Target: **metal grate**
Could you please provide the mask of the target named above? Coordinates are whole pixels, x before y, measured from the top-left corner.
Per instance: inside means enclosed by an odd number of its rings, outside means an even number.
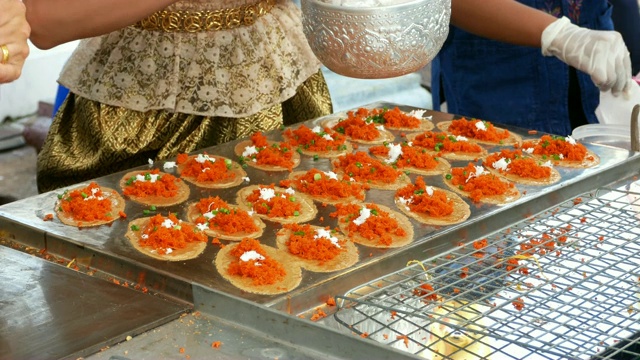
[[[360,335],[428,359],[639,359],[640,355],[639,291],[640,271],[640,204],[639,182],[618,188],[603,188],[563,203],[556,208],[486,237],[460,246],[447,253],[411,264],[399,271],[361,286],[337,298],[339,307],[334,320]]]

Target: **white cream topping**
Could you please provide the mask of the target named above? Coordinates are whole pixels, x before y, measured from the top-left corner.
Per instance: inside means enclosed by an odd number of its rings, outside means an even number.
[[[135,181],[145,182],[148,181],[152,183],[155,183],[160,175],[158,174],[149,174],[150,178],[150,180],[146,180],[144,175],[137,174],[136,177]]]
[[[314,128],[313,126],[312,132],[315,132],[313,133],[319,134],[323,132],[324,131],[323,128],[317,125]]]
[[[316,229],[316,234],[314,235],[314,239],[325,238],[329,240],[332,244],[338,248],[340,248],[339,241],[337,237],[331,235],[331,234],[330,230],[319,228],[320,229]]]
[[[169,228],[173,228],[176,224],[171,220],[167,218],[168,219],[165,219],[161,225],[162,227]]]
[[[463,136],[457,136],[455,137],[456,141],[468,141],[468,138],[467,138]]]
[[[275,190],[270,188],[261,188],[260,191],[260,199],[267,201],[275,197]]]
[[[284,192],[291,195],[295,194],[295,190],[289,187],[289,189],[288,187],[285,191],[284,189]]]
[[[553,165],[551,161],[549,160],[548,159],[545,163],[541,164],[541,166],[546,167],[553,168]]]
[[[565,139],[566,141],[572,145],[576,145],[577,143],[575,139],[570,136],[567,136]]]
[[[426,186],[426,189],[425,190],[428,196],[433,196],[434,190],[432,186]]]
[[[155,164],[154,163],[154,162],[150,157],[148,160],[148,164],[151,165]]]
[[[533,154],[534,150],[534,148],[523,148],[522,151],[529,154]]]
[[[250,182],[250,178],[248,177],[243,177],[242,179],[247,182]]]
[[[398,157],[403,153],[402,151],[401,144],[390,144],[389,147],[389,151],[388,156],[390,157],[384,161],[388,163],[393,163],[397,161]]]
[[[249,157],[252,155],[258,154],[258,152],[256,146],[252,145],[247,147],[246,146],[242,154],[243,157]]]
[[[371,215],[371,210],[366,207],[364,207],[360,210],[360,214],[359,217],[353,220],[353,223],[357,225],[358,226],[362,225]]]
[[[214,162],[217,160],[213,157],[211,157],[206,154],[198,154],[196,158],[195,157],[195,161],[201,164],[207,161]]]
[[[467,182],[471,179],[475,177],[478,177],[488,172],[483,168],[485,167],[481,166],[477,166],[476,164],[475,169],[475,171],[470,173],[467,178],[466,181]]]
[[[479,130],[481,131],[485,131],[488,129],[483,121],[478,121],[475,123],[475,127]]]
[[[498,170],[507,171],[509,165],[506,159],[504,158],[500,158],[499,160],[495,161],[492,165],[493,168]]]
[[[206,219],[210,219],[215,217],[215,213],[214,215],[212,211],[208,212],[203,214],[203,215]]]
[[[410,209],[407,204],[411,203],[413,198],[413,197],[408,198],[408,199],[403,197],[399,197],[398,200],[408,211]]]
[[[205,223],[197,223],[196,226],[199,230],[204,231],[208,229],[208,225]]]
[[[163,164],[163,168],[166,170],[177,167],[176,162],[172,161],[168,161]]]
[[[329,172],[322,172],[330,179],[338,180],[338,177],[336,173],[332,171],[327,171]]]
[[[260,266],[262,265],[258,262],[266,259],[265,258],[265,257],[261,255],[257,252],[254,249],[250,251],[245,252],[240,256],[240,260],[244,262],[254,261],[256,266]]]
[[[413,110],[408,113],[407,114],[407,115],[420,119],[422,119],[424,114],[427,111],[425,110],[419,109],[421,110]]]

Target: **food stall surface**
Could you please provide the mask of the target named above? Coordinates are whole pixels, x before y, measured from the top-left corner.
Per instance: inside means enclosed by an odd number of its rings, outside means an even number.
[[[178,304],[107,282],[4,246],[0,246],[0,257],[3,263],[0,269],[0,282],[4,285],[0,295],[0,359],[42,359],[76,358],[90,354],[122,340],[125,335],[134,336],[175,319],[191,306],[184,304]]]
[[[560,169],[563,181],[549,186],[520,186],[523,197],[507,205],[473,205],[471,218],[462,224],[438,227],[422,225],[412,220],[416,241],[400,250],[360,248],[360,262],[347,270],[324,274],[305,272],[299,288],[285,295],[267,296],[242,292],[225,281],[215,270],[212,263],[218,249],[210,245],[198,259],[171,263],[148,258],[132,249],[124,237],[128,222],[123,221],[93,229],[80,229],[63,225],[58,221],[42,221],[52,210],[57,199],[56,193],[47,193],[0,207],[0,229],[9,232],[16,241],[59,257],[67,264],[73,261],[82,268],[91,268],[118,280],[121,284],[142,285],[167,298],[192,304],[201,318],[191,319],[206,332],[210,321],[231,326],[230,334],[256,334],[247,348],[271,349],[270,340],[286,349],[299,348],[305,351],[285,351],[294,357],[314,357],[319,352],[331,357],[413,358],[417,357],[439,359],[432,351],[451,356],[465,334],[482,334],[481,339],[495,339],[486,358],[502,359],[501,354],[508,353],[517,359],[531,358],[500,343],[531,349],[536,332],[528,331],[529,337],[512,338],[494,327],[516,324],[520,328],[538,318],[556,316],[554,312],[539,312],[560,292],[570,307],[580,305],[579,299],[589,299],[600,292],[592,284],[602,284],[600,273],[614,271],[608,277],[611,290],[624,293],[618,297],[626,311],[638,290],[627,279],[616,286],[622,270],[638,278],[640,270],[632,268],[619,270],[617,266],[640,263],[640,254],[633,248],[634,226],[631,221],[615,222],[636,208],[638,199],[624,201],[628,192],[611,202],[623,204],[605,212],[613,219],[599,226],[605,241],[599,245],[615,255],[608,268],[599,263],[609,259],[599,254],[569,252],[578,245],[584,250],[586,242],[576,242],[578,229],[566,235],[572,239],[562,253],[571,255],[572,262],[548,252],[542,257],[519,253],[521,244],[547,232],[536,227],[548,228],[548,212],[562,204],[560,214],[576,212],[573,199],[580,196],[598,201],[601,195],[594,190],[623,179],[628,185],[638,173],[640,155],[627,150],[595,144],[585,144],[602,159],[599,167],[588,169]],[[443,291],[439,296],[464,305],[448,309],[466,320],[471,312],[477,320],[480,304],[488,320],[467,328],[468,321],[439,320],[436,307],[424,301],[426,294],[415,293],[415,286],[428,281]],[[210,351],[216,336],[208,337],[198,333],[184,338],[193,348],[181,346],[183,339],[168,341],[160,356],[185,348],[185,353]],[[142,354],[162,336],[147,332],[133,342],[126,342],[106,351]],[[249,167],[250,184],[275,183],[286,177],[287,173],[266,173]],[[573,359],[597,355],[607,347],[613,346],[612,337],[604,339],[581,331],[576,337],[598,339],[601,347],[589,347]],[[391,192],[372,189],[367,195],[367,201],[394,207]],[[572,346],[555,345],[550,349],[528,350],[544,359],[554,359]],[[330,161],[304,156],[299,169],[330,169]],[[577,227],[583,217],[601,219],[592,202],[585,202],[590,207],[565,222]],[[618,343],[638,330],[626,322],[637,314],[634,310],[618,325]],[[471,244],[485,237],[489,239],[484,259],[467,252]],[[524,299],[525,307],[516,312],[508,308],[515,300],[498,302],[494,297],[513,297],[518,291]],[[329,218],[330,207],[319,207],[319,215],[326,221],[312,220],[313,225],[336,226],[335,219]],[[233,158],[232,143],[205,150],[209,153]],[[261,241],[272,245],[278,227],[270,222]],[[96,179],[103,185],[116,188],[122,173]],[[571,294],[567,284],[553,274],[562,266],[572,269],[563,274],[577,291]],[[146,210],[144,206],[128,203],[126,211],[131,219]],[[524,265],[538,282],[513,278]],[[578,316],[601,320],[607,312],[584,310]],[[227,339],[227,352],[237,355],[246,348]],[[451,120],[454,115],[428,111],[434,122]],[[210,195],[210,191],[192,186],[191,200]],[[214,193],[233,202],[235,198],[235,189],[223,189]],[[378,317],[380,311],[401,321],[397,327]],[[457,283],[458,269],[465,268],[470,281]],[[184,327],[184,317],[157,330]],[[434,335],[447,349],[425,345]],[[432,323],[460,331],[432,332]],[[582,271],[574,256],[583,257],[591,267]],[[321,309],[329,316],[316,322],[308,321]],[[572,279],[567,274],[586,272],[586,280]],[[510,129],[529,139],[538,137],[520,129]],[[521,261],[508,271],[504,262],[511,259]],[[329,297],[336,297],[338,307],[325,304]],[[167,210],[183,213],[186,206],[178,205]],[[443,187],[441,177],[432,177],[434,186]],[[521,234],[515,230],[524,225],[534,226]],[[377,103],[368,107],[391,107],[395,104]],[[574,311],[561,309],[563,316],[573,317]],[[561,339],[567,334],[559,331],[551,334]],[[628,249],[629,254],[617,254],[613,251]],[[577,332],[575,324],[566,322],[566,326]],[[317,119],[306,124],[312,126],[325,119]],[[276,140],[280,132],[266,134]],[[543,249],[547,241],[531,247]],[[632,238],[622,237],[621,233],[630,233]],[[607,306],[618,313],[619,306]],[[385,303],[389,299],[403,303]],[[584,318],[585,329],[591,324]],[[401,106],[406,112],[414,108]],[[390,326],[393,332],[382,332]]]

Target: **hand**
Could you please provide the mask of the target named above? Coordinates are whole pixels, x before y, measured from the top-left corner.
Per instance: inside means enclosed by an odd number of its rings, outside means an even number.
[[[0,0],[0,46],[5,45],[5,49],[8,53],[8,63],[2,64],[4,50],[0,49],[0,83],[6,83],[17,79],[21,74],[24,63],[29,53],[29,47],[27,40],[30,34],[30,27],[25,17],[25,5],[19,0]]]
[[[552,55],[569,65],[590,75],[592,80],[601,91],[611,90],[616,97],[621,92],[628,92],[632,80],[630,54],[620,34],[614,31],[603,31],[591,30],[579,27],[571,23],[568,18],[564,17],[553,22],[543,31],[541,39],[543,55],[548,56]]]

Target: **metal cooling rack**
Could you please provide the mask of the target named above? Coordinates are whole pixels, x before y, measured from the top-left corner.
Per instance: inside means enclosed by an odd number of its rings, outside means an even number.
[[[338,309],[334,316],[336,321],[357,334],[428,359],[640,359],[640,292],[640,182],[617,188],[602,188],[563,203],[556,208],[486,237],[486,247],[479,238],[436,257],[409,264],[405,268],[352,290],[343,296],[337,296]],[[425,283],[433,287],[433,292],[421,287]]]

